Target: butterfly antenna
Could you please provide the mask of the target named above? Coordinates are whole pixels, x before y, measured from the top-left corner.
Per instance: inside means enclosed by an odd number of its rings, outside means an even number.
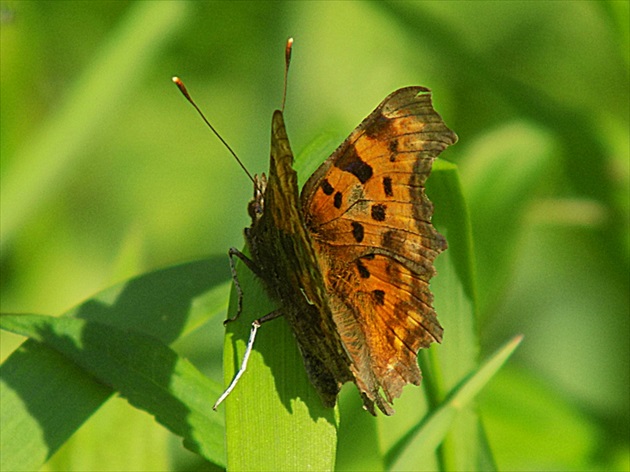
[[[234,151],[229,145],[216,130],[208,120],[200,109],[191,97],[181,79],[177,77],[172,77],[172,80],[179,89],[184,96],[191,104],[202,118],[206,124],[218,138],[233,156],[249,178],[253,182],[255,186],[257,185],[255,180]]]
[[[287,92],[288,74],[291,58],[292,49],[293,43],[293,38],[288,38],[287,43],[285,49],[285,67],[284,82],[283,97],[281,111],[284,112],[286,100]]]

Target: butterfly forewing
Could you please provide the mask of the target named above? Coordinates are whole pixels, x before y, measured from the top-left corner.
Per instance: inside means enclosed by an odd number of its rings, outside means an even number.
[[[305,184],[301,197],[304,218],[323,277],[332,314],[342,340],[352,360],[351,367],[355,382],[361,391],[367,409],[372,411],[375,402],[386,415],[394,412],[389,405],[406,383],[418,384],[421,378],[416,358],[418,350],[434,341],[441,341],[442,331],[432,307],[433,298],[427,284],[434,273],[433,260],[446,246],[446,242],[430,223],[433,208],[424,191],[424,185],[436,155],[458,139],[433,108],[429,90],[422,87],[410,87],[393,92],[359,126]],[[383,391],[387,402],[380,396]]]

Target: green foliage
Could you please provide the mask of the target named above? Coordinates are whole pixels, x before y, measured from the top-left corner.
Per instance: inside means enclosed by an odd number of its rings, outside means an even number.
[[[223,425],[219,415],[209,415],[207,398],[219,395],[221,391],[219,385],[212,383],[189,363],[156,339],[136,332],[126,332],[98,322],[81,320],[71,317],[54,317],[39,315],[5,315],[0,318],[3,329],[25,336],[38,343],[36,348],[43,345],[51,348],[79,366],[83,371],[128,399],[131,405],[154,414],[157,421],[182,438],[189,449],[219,465],[224,465]],[[53,371],[40,372],[38,377],[31,372],[13,376],[12,391],[26,391],[19,400],[30,402],[28,391],[38,391],[22,381],[29,377],[41,381],[45,375],[58,375],[60,368]],[[7,461],[17,460],[6,464],[5,470],[12,470],[36,468],[42,464],[36,463],[24,464],[29,456],[16,458],[7,452],[4,456]],[[26,451],[20,446],[26,438],[25,434],[7,435],[7,442],[2,445],[8,451]],[[14,417],[14,410],[5,412],[10,430],[19,430],[25,424],[24,417]],[[41,399],[38,403],[51,408],[59,398],[55,396]],[[55,409],[57,413],[67,413],[69,409],[66,404],[66,408]],[[12,361],[20,368],[26,363],[19,360]],[[80,379],[82,387],[92,379]],[[25,452],[41,452],[34,447]],[[56,418],[56,422],[63,422],[66,418]],[[12,397],[16,404],[19,399]]]
[[[628,2],[13,2],[1,1],[0,192],[1,312],[44,313],[61,317],[3,315],[0,420],[1,470],[100,470],[186,470],[255,469],[434,470],[629,470],[630,317],[629,312],[629,67]],[[445,328],[444,342],[419,356],[424,375],[422,388],[407,387],[395,404],[396,416],[373,418],[362,410],[354,385],[343,389],[338,410],[322,410],[307,381],[294,344],[281,318],[261,328],[248,373],[217,414],[210,409],[222,382],[239,363],[251,320],[270,308],[256,283],[241,267],[239,274],[247,286],[243,320],[223,329],[228,293],[227,257],[206,258],[241,243],[251,185],[173,87],[169,77],[177,74],[252,172],[267,171],[270,113],[281,101],[284,40],[296,37],[285,118],[294,151],[299,149],[301,182],[384,96],[402,85],[424,85],[432,88],[437,109],[461,140],[441,157],[458,164],[437,163],[427,186],[436,208],[434,222],[449,241],[449,249],[437,259],[438,276],[432,281],[438,315]],[[526,336],[512,359],[499,371],[497,366],[515,345],[497,349],[519,332]]]
[[[127,399],[131,404],[154,415],[157,421],[181,437],[188,448],[220,465],[225,463],[222,417],[212,414],[207,399],[221,394],[220,384],[210,381],[166,345],[179,336],[185,336],[199,324],[224,311],[228,290],[225,264],[216,258],[182,265],[148,274],[107,290],[61,317],[4,314],[0,318],[0,326],[4,329],[30,338],[3,363],[0,375],[2,382],[1,414],[4,428],[13,434],[2,434],[2,470],[31,470],[39,468],[115,391]]]
[[[245,375],[225,402],[227,459],[229,470],[246,470],[253,469],[274,471],[311,470],[330,470],[334,467],[339,418],[334,410],[324,407],[316,392],[309,383],[297,346],[289,327],[282,318],[264,324],[260,329]],[[224,354],[224,374],[226,385],[234,376],[242,360],[252,321],[269,312],[274,308],[262,291],[262,287],[244,265],[239,265],[239,281],[245,294],[243,312],[237,321],[228,324]],[[233,289],[230,317],[236,316],[235,294]]]
[[[1,412],[5,427],[13,433],[3,435],[2,450],[16,452],[3,454],[3,470],[27,470],[39,467],[93,413],[116,391],[134,407],[145,411],[183,440],[186,447],[218,466],[225,466],[224,435],[227,446],[227,465],[234,470],[260,469],[273,470],[332,470],[336,459],[338,419],[334,410],[324,408],[308,381],[294,341],[285,323],[266,325],[245,378],[228,400],[225,428],[220,414],[211,412],[209,399],[218,397],[222,390],[166,345],[177,335],[186,335],[195,325],[225,309],[225,268],[212,259],[154,272],[112,288],[61,317],[34,315],[2,315],[0,328],[31,338],[2,365],[3,399]],[[475,373],[477,344],[473,321],[472,300],[462,287],[471,285],[470,272],[459,272],[445,257],[441,263],[442,282],[434,288],[446,330],[450,328],[453,341],[428,361],[425,385],[433,393],[413,407],[419,418],[380,459],[390,471],[434,461],[437,456],[446,469],[479,468],[480,463],[492,462],[480,442],[478,417],[468,406],[513,350],[515,345],[503,351]],[[434,172],[432,195],[452,209],[443,231],[450,234],[459,228],[464,237],[452,238],[453,253],[470,259],[470,252],[457,250],[458,243],[470,248],[470,237],[454,165],[441,164]],[[243,354],[243,341],[247,339],[248,323],[243,322],[273,308],[265,305],[252,275],[241,278],[248,302],[239,322],[231,323],[224,358],[227,381],[233,376]],[[45,435],[41,440],[34,432],[42,428]],[[468,275],[467,285],[460,282],[460,275]],[[74,393],[69,403],[68,388]]]

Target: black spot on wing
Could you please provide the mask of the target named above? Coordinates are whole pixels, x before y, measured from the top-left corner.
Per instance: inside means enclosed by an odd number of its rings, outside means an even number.
[[[371,207],[371,217],[376,221],[377,221],[381,222],[385,220],[386,216],[386,205],[382,204],[376,204]]]
[[[373,175],[373,170],[371,166],[362,160],[357,153],[355,146],[350,146],[348,149],[336,163],[335,161],[335,166],[345,172],[353,174],[361,183],[365,184]]]
[[[334,203],[335,208],[339,209],[342,205],[342,197],[343,197],[341,192],[336,192],[334,196],[334,200],[333,205]]]
[[[321,187],[323,191],[326,195],[331,195],[334,191],[334,189],[327,179],[324,179],[321,184]]]
[[[385,304],[385,292],[382,290],[378,290],[378,289],[372,291],[373,296],[376,303],[381,306]]]
[[[371,275],[369,271],[365,266],[360,260],[356,260],[356,264],[359,274],[360,277],[366,279],[370,277]]]
[[[351,222],[352,228],[352,233],[355,240],[355,241],[359,243],[363,241],[364,237],[364,228],[360,223],[356,222]]]
[[[383,177],[383,188],[384,192],[387,197],[391,197],[393,196],[393,192],[392,181],[391,177],[387,176]]]

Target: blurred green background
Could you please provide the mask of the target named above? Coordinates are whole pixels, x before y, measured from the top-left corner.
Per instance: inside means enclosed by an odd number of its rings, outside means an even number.
[[[387,94],[404,85],[423,85],[432,88],[436,107],[461,140],[443,156],[459,165],[471,212],[477,261],[478,319],[482,357],[519,332],[526,338],[513,359],[486,390],[479,403],[490,444],[500,470],[628,470],[630,440],[629,185],[630,167],[629,2],[486,2],[148,2],[1,1],[1,311],[58,314],[113,283],[156,268],[227,251],[230,246],[241,247],[252,185],[223,147],[205,127],[169,80],[179,74],[200,106],[253,173],[267,170],[271,112],[281,104],[284,42],[293,35],[295,43],[286,110],[287,127],[296,153],[314,141],[331,151]],[[219,380],[222,330],[218,324],[193,335],[180,349]],[[68,446],[57,467],[88,454],[89,432],[82,431],[84,448]],[[19,344],[19,337],[2,333],[3,359]],[[341,460],[363,454],[357,446],[344,446]],[[194,457],[174,460],[173,468],[193,467]],[[99,412],[94,422],[106,423],[116,413]],[[162,436],[151,424],[141,434]]]

